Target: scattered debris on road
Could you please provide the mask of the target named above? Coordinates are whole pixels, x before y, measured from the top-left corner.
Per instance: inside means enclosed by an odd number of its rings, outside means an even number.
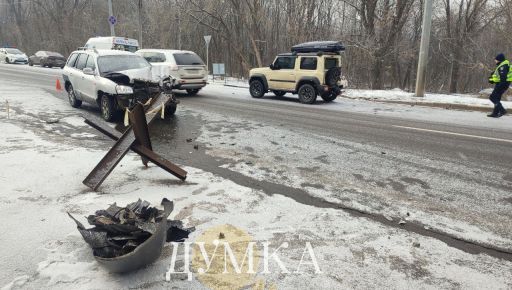
[[[149,202],[140,199],[123,207],[118,206],[115,202],[104,210],[99,210],[87,217],[88,223],[95,227],[88,229],[68,212],[68,215],[75,221],[78,230],[86,242],[91,246],[95,258],[113,272],[124,272],[136,269],[153,262],[159,257],[165,242],[175,241],[180,242],[187,238],[194,228],[184,228],[181,221],[166,220],[173,209],[173,203],[165,198],[161,201],[164,211],[150,206]]]

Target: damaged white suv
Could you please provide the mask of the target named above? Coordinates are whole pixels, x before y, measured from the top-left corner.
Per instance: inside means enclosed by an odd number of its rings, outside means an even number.
[[[80,107],[83,101],[99,105],[102,117],[108,121],[113,121],[119,112],[132,107],[138,102],[144,103],[162,92],[160,82],[152,80],[151,65],[142,57],[130,52],[114,50],[81,50],[73,52],[68,59],[63,71],[64,86],[68,94],[70,105],[75,108]],[[177,102],[174,96],[164,111],[166,116],[173,115],[176,110]]]

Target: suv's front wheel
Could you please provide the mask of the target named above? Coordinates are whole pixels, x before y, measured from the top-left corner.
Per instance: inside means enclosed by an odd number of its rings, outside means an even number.
[[[264,86],[263,82],[261,80],[257,79],[250,82],[250,88],[249,86],[250,93],[253,98],[259,98],[263,97],[265,93]]]
[[[308,104],[312,104],[316,101],[317,93],[315,88],[310,84],[304,84],[302,85],[301,85],[298,91],[299,100],[301,103]]]
[[[116,106],[113,99],[107,95],[102,95],[100,103],[101,114],[103,119],[109,122],[114,120],[116,111]]]
[[[69,104],[74,108],[78,108],[82,105],[82,101],[77,99],[72,85],[70,84],[67,89]]]

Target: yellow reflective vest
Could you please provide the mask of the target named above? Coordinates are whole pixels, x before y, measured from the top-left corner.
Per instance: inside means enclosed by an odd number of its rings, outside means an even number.
[[[507,82],[512,82],[512,68],[510,68],[510,62],[507,60],[505,60],[497,67],[489,79],[490,82],[495,84],[500,83],[501,79],[499,73],[500,68],[504,66],[505,65],[509,65],[509,71],[507,77]]]

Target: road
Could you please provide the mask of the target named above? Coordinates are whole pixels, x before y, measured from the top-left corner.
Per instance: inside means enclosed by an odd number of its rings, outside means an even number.
[[[363,218],[369,218],[387,226],[399,228],[441,240],[451,246],[470,253],[484,253],[512,261],[512,149],[512,117],[508,116],[498,119],[488,119],[483,113],[469,112],[341,99],[328,104],[319,101],[314,106],[302,105],[292,96],[279,98],[268,95],[263,99],[251,99],[246,89],[226,87],[219,84],[211,84],[196,96],[179,95],[181,102],[176,117],[170,122],[159,122],[151,129],[155,150],[180,163],[214,173],[244,186],[261,190],[270,195],[278,194],[289,197],[300,203],[322,208],[335,208]],[[60,70],[0,64],[0,78],[48,90],[59,98],[66,98],[65,94],[54,92],[56,78],[60,77]],[[98,113],[94,109],[81,111]],[[192,145],[198,145],[199,150],[195,151]]]

